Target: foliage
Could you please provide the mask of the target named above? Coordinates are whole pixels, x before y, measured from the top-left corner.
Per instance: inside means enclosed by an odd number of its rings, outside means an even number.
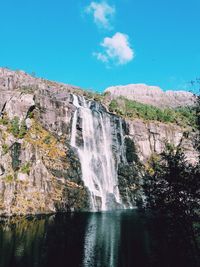
[[[5,154],[7,154],[9,150],[9,146],[7,144],[3,144],[2,147],[4,155]]]
[[[28,113],[27,116],[29,119],[33,119],[34,117],[34,111],[32,111]]]
[[[11,183],[14,179],[15,178],[11,175],[7,175],[5,178],[5,180],[7,183]]]
[[[109,92],[106,92],[102,94],[97,93],[93,91],[81,91],[77,89],[77,94],[83,94],[87,99],[94,100],[99,102],[105,106],[107,106],[109,111],[118,115],[132,119],[138,118],[149,121],[149,120],[162,122],[165,123],[174,123],[183,127],[190,126],[196,129],[196,111],[195,107],[188,106],[188,107],[171,108],[167,108],[163,109],[150,105],[127,99],[126,97],[120,96],[114,99],[113,100]]]
[[[48,145],[49,144],[51,143],[51,137],[52,136],[48,135],[46,137],[45,135],[44,142],[44,143]]]
[[[197,92],[196,97],[196,123],[198,131],[198,136],[196,144],[196,148],[198,152],[199,150],[199,165],[200,163],[200,78],[195,79],[197,80],[191,82]]]
[[[20,122],[19,117],[15,116],[12,120],[8,122],[8,128],[9,132],[11,132],[14,136],[15,137],[21,139],[24,137],[27,132],[27,128],[26,125],[25,120],[23,120],[20,125]]]
[[[13,170],[15,171],[19,170],[21,163],[20,157],[21,151],[21,143],[17,142],[14,142],[11,147],[11,152],[12,164],[11,162]]]
[[[112,100],[109,105],[109,108],[111,112],[114,112],[119,113],[120,111],[117,101],[118,100]]]
[[[25,174],[28,174],[29,176],[30,170],[30,163],[26,163],[21,167],[20,171]]]
[[[177,226],[179,225],[186,229],[189,234],[190,234],[192,242],[196,248],[197,246],[196,242],[198,234],[198,227],[193,227],[200,222],[200,190],[199,192],[200,184],[200,168],[198,163],[196,166],[190,164],[186,161],[185,157],[180,148],[176,148],[167,144],[165,153],[163,152],[160,158],[154,158],[150,164],[150,167],[146,172],[144,179],[143,187],[146,198],[146,208],[151,210],[159,214],[170,218],[170,222]]]
[[[19,89],[21,93],[30,94],[34,93],[34,92],[37,88],[37,86],[31,86],[33,87],[27,86],[21,86]]]
[[[83,94],[85,97],[91,100],[97,101],[99,102],[103,102],[104,98],[104,94],[101,94],[94,91],[86,90],[85,90]]]
[[[99,102],[103,105],[107,107],[109,111],[118,115],[121,116],[132,119],[138,118],[149,121],[157,121],[165,123],[173,123],[179,125],[183,127],[190,126],[196,129],[196,111],[195,107],[190,107],[168,108],[162,109],[151,105],[139,103],[139,102],[127,99],[126,97],[120,96],[113,99],[112,98],[109,91],[101,94],[96,92],[87,90],[83,91],[76,89],[75,93],[79,95],[83,95],[85,97],[90,100],[94,100]]]
[[[8,115],[4,115],[1,119],[0,117],[0,124],[4,125],[8,125],[9,121],[8,117],[6,116]]]
[[[152,173],[147,173],[144,184],[144,188],[147,198],[147,205],[150,207],[160,211],[172,211],[177,214],[181,214],[183,216],[187,214],[194,217],[198,215],[196,213],[199,206],[198,202],[200,198],[199,187],[200,189],[200,175],[198,167],[195,167],[186,162],[185,157],[181,150],[178,148],[176,149],[172,146],[168,145],[165,152],[161,156],[161,160],[156,160],[151,163],[151,167],[154,171],[153,176]]]
[[[157,159],[152,161],[149,169],[146,173],[143,186],[146,197],[146,207],[156,211],[160,214],[163,213],[169,215],[176,225],[178,222],[181,227],[185,228],[191,237],[195,248],[199,253],[199,247],[200,241],[198,238],[200,230],[200,95],[196,93],[196,105],[190,114],[184,111],[186,109],[179,109],[179,112],[186,118],[194,123],[197,131],[197,138],[195,143],[195,147],[199,154],[198,162],[194,165],[189,164],[186,160],[184,155],[180,149],[169,145],[166,146],[166,151],[160,156],[162,157]],[[200,78],[195,81],[190,82],[198,88],[198,93],[200,93]]]
[[[18,137],[19,131],[20,130],[19,125],[19,119],[16,115],[11,121],[9,129],[12,134],[16,137]]]
[[[44,151],[46,155],[53,159],[60,157],[66,157],[66,153],[64,149],[60,148],[58,141],[55,137],[46,130],[43,127],[38,121],[33,120],[33,122],[32,126],[25,136],[25,140],[29,143],[38,148]],[[34,135],[34,139],[33,137]]]
[[[111,112],[115,112],[116,114],[124,116],[130,118],[140,118],[146,120],[154,120],[166,123],[176,123],[182,126],[186,126],[189,125],[193,127],[195,127],[195,108],[191,107],[183,107],[174,109],[170,108],[161,109],[150,105],[144,104],[122,97],[118,97],[118,98],[111,100],[110,104],[109,105],[109,109]]]
[[[23,120],[19,129],[18,138],[21,139],[24,137],[27,132],[27,128],[26,125],[25,120]]]

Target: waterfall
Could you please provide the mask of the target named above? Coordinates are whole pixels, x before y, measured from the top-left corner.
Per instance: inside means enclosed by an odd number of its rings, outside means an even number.
[[[93,101],[86,101],[84,97],[73,95],[73,104],[76,108],[72,118],[71,141],[71,146],[76,149],[80,160],[82,172],[82,179],[90,194],[91,209],[92,211],[113,209],[121,205],[120,194],[119,195],[117,172],[117,163],[114,158],[112,149],[113,143],[112,137],[113,133],[111,122],[111,115],[105,112],[102,112],[99,104]]]

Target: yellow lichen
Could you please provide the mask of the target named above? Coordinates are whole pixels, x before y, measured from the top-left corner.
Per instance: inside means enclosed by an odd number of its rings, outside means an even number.
[[[40,124],[33,120],[33,124],[29,131],[28,132],[25,138],[26,141],[43,150],[45,155],[53,159],[59,158],[66,157],[66,153],[65,150],[59,147],[59,144],[55,137],[42,127]]]

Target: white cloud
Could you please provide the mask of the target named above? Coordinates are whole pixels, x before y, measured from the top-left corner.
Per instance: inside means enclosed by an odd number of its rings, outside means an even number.
[[[133,60],[134,56],[134,52],[129,43],[129,39],[128,35],[118,32],[112,37],[106,37],[101,44],[102,48],[103,48],[103,52],[93,53],[93,55],[97,57],[96,58],[104,63],[109,64],[122,65],[126,64],[132,60]]]
[[[115,7],[110,5],[104,1],[99,3],[97,2],[91,2],[89,6],[86,9],[86,13],[91,14],[94,16],[94,20],[97,25],[104,28],[109,29],[113,28],[112,27],[111,24],[111,20],[113,17],[115,13]]]
[[[94,51],[93,55],[96,56],[97,59],[105,63],[109,62],[108,61],[108,60],[107,56],[101,53],[95,53]]]

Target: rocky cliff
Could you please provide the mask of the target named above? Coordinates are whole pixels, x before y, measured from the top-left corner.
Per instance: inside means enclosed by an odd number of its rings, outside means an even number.
[[[128,98],[128,99],[137,101],[141,103],[152,105],[158,107],[164,108],[168,107],[175,108],[183,106],[189,106],[193,105],[195,100],[193,94],[189,92],[183,91],[167,91],[165,92],[160,88],[156,86],[149,86],[145,84],[128,84],[130,85],[118,86],[113,86],[106,89],[105,92],[110,93],[113,98],[120,96],[123,96]]]
[[[129,207],[134,206],[140,193],[141,175],[141,163],[146,163],[153,153],[162,153],[166,142],[182,146],[188,159],[194,163],[196,157],[196,153],[193,147],[193,141],[194,133],[175,125],[156,122],[146,122],[142,120],[126,120],[108,112],[107,108],[100,103],[90,99],[90,95],[76,87],[35,78],[23,72],[16,72],[5,69],[0,69],[0,215],[25,214],[47,213],[77,210],[86,210],[90,208],[91,193],[83,181],[83,168],[77,148],[73,146],[71,141],[73,120],[75,112],[78,112],[76,124],[76,137],[77,147],[82,147],[84,140],[84,121],[80,111],[86,103],[91,115],[96,121],[96,133],[104,133],[101,120],[109,120],[111,149],[117,174],[117,184],[113,186],[113,191],[118,186],[120,197],[120,202],[123,207]],[[109,159],[98,158],[94,166],[97,170],[107,168],[110,163]],[[77,108],[74,104],[73,95],[80,96]],[[96,189],[100,191],[100,185],[95,184]],[[100,145],[103,140],[99,135]],[[94,156],[90,162],[96,161]],[[117,192],[113,192],[114,197]]]
[[[173,124],[166,124],[158,122],[152,122],[154,121],[146,122],[140,119],[136,119],[131,121],[128,120],[127,122],[129,126],[129,136],[134,142],[136,146],[137,154],[142,163],[147,162],[150,157],[154,154],[161,154],[165,148],[166,143],[170,143],[176,147],[179,146],[183,149],[186,157],[189,162],[193,164],[195,163],[198,155],[194,148],[194,143],[196,135],[194,131],[190,128],[181,128],[180,126]]]

